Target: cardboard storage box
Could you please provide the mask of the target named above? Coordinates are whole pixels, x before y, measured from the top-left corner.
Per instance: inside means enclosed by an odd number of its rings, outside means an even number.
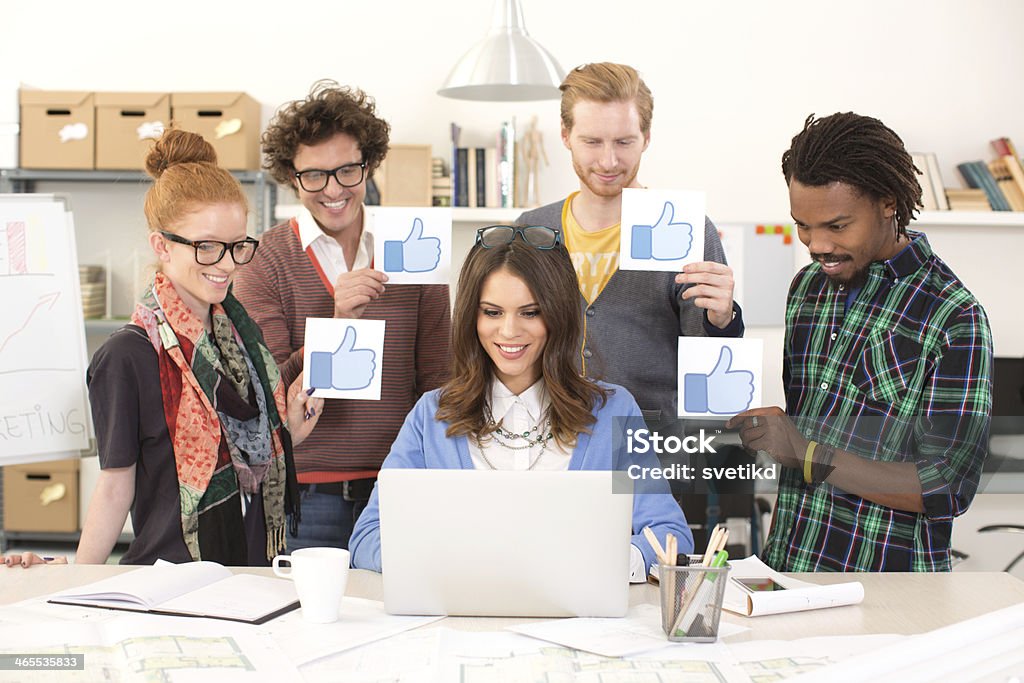
[[[144,169],[145,157],[151,148],[153,140],[157,139],[170,124],[170,95],[166,93],[106,93],[96,92],[95,96],[96,118],[96,147],[95,168],[107,170]]]
[[[242,92],[194,92],[190,93],[173,93],[171,97],[172,117],[178,128],[200,134],[214,146],[221,166],[233,170],[258,170],[260,166],[260,153],[259,144],[261,120],[261,108],[259,102]]]
[[[21,117],[20,167],[34,169],[93,169],[95,145],[95,114],[93,92],[48,91],[42,90],[20,90]]]
[[[387,155],[374,177],[381,195],[381,206],[394,206],[427,207],[432,206],[432,149],[430,145],[390,145]]]
[[[7,466],[3,468],[3,520],[5,531],[75,532],[79,530],[78,483],[79,459],[71,459],[20,465]]]

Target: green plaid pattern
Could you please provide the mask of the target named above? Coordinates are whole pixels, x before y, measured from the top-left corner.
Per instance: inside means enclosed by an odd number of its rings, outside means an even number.
[[[992,339],[986,314],[975,298],[933,252],[924,234],[909,232],[913,242],[890,261],[871,263],[867,281],[846,311],[847,288],[830,282],[816,262],[802,270],[793,281],[787,301],[784,364],[787,410],[805,437],[878,461],[915,462],[921,483],[926,513],[917,514],[884,507],[827,484],[805,485],[801,471],[783,467],[774,522],[764,550],[764,561],[779,571],[949,571],[952,519],[966,510],[975,494],[987,448],[991,409]]]

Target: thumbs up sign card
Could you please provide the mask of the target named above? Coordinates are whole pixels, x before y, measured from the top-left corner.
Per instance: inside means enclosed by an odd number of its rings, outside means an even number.
[[[762,402],[763,342],[759,339],[692,337],[680,337],[678,343],[678,416],[683,417],[716,417],[727,418],[750,408],[760,407]]]
[[[701,191],[675,190],[654,190],[627,188],[622,193],[620,252],[619,268],[624,270],[679,271],[684,264],[704,261],[705,192]]]
[[[304,389],[315,388],[317,396],[325,398],[380,400],[385,320],[306,318],[304,345]]]
[[[450,208],[366,207],[369,228],[374,235],[374,268],[387,274],[389,284],[449,284],[451,265],[452,241],[452,213]]]

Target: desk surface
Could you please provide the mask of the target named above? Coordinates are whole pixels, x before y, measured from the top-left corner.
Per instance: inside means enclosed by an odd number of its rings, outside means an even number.
[[[751,629],[729,638],[729,642],[771,639],[792,639],[816,636],[882,633],[915,634],[941,627],[1024,601],[1024,582],[1004,573],[988,572],[956,572],[931,574],[793,574],[798,578],[814,583],[826,584],[857,580],[864,584],[865,598],[862,604],[800,613],[747,618],[724,612],[723,619]],[[98,580],[134,568],[111,565],[59,565],[37,566],[28,570],[0,566],[0,606]],[[533,619],[451,617],[434,623],[455,629],[478,631],[495,631],[511,624],[538,621]],[[381,575],[363,570],[352,570],[347,589],[347,595],[382,600]],[[658,588],[650,585],[637,585],[630,588],[631,604],[647,603],[658,604]],[[272,576],[271,570],[244,568],[236,570]]]

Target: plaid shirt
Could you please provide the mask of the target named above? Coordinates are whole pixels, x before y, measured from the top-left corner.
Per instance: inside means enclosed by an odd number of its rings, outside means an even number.
[[[830,282],[817,263],[807,266],[794,279],[787,302],[784,377],[787,394],[787,412],[807,438],[880,461],[916,463],[926,512],[919,514],[882,506],[824,483],[808,486],[797,469],[782,468],[775,519],[763,553],[766,563],[779,571],[949,571],[952,519],[966,510],[975,494],[987,446],[991,407],[992,342],[987,316],[975,298],[935,254],[923,234],[910,232],[911,244],[889,261],[870,264],[867,282],[846,311],[847,288]]]

